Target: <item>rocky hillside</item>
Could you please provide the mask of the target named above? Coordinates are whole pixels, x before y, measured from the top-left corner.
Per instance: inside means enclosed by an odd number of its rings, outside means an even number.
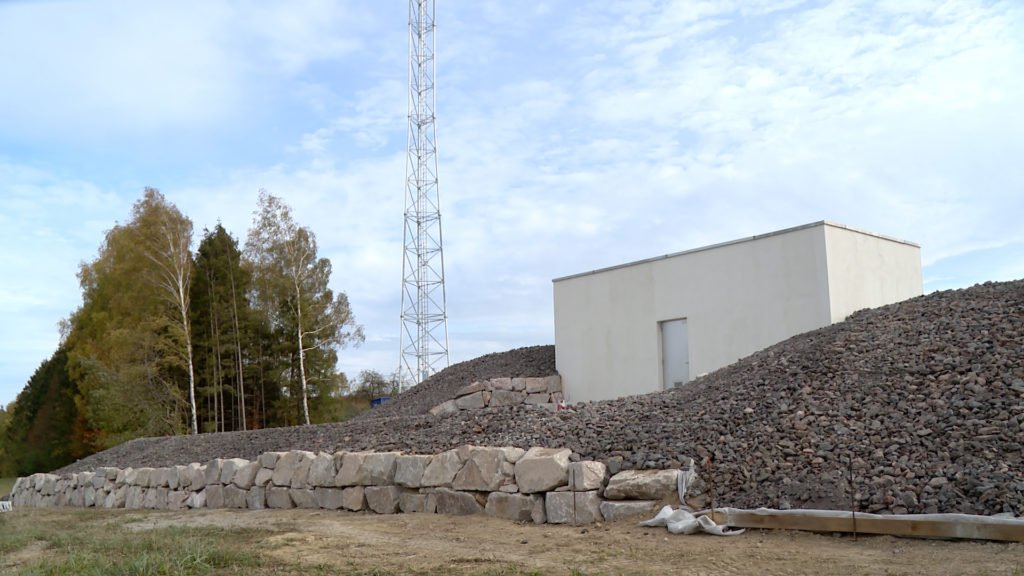
[[[457,391],[469,383],[500,377],[525,377],[556,375],[554,345],[518,348],[505,352],[485,355],[475,359],[453,365],[437,373],[418,385],[413,387],[390,402],[376,409],[359,414],[358,419],[427,414],[431,408],[447,400],[454,398]]]
[[[500,375],[526,375],[533,367],[499,375],[478,364],[462,381],[426,382],[388,408],[346,423],[240,433],[136,440],[65,467],[64,472],[106,465],[159,466],[233,456],[251,458],[265,450],[395,449],[431,453],[464,444],[570,447],[582,458],[604,460],[612,469],[673,467],[690,457],[698,459],[708,492],[719,506],[849,508],[852,494],[859,511],[911,512],[1024,513],[1024,281],[982,284],[965,290],[938,292],[898,304],[857,313],[845,322],[789,339],[678,390],[576,406],[576,412],[554,413],[531,407],[488,408],[437,418],[422,412],[470,380]],[[499,353],[470,362],[504,364],[508,357]]]

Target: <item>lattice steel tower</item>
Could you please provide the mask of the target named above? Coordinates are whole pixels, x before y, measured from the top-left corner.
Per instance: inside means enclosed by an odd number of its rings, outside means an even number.
[[[408,146],[405,179],[404,246],[403,262],[399,376],[403,385],[419,383],[441,368],[447,367],[449,363],[443,249],[437,171],[437,150],[435,136],[435,96],[434,87],[435,65],[435,13],[433,0],[409,0],[409,45]]]

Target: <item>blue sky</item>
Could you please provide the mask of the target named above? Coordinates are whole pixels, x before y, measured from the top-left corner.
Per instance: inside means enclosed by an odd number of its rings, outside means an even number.
[[[791,0],[560,2],[438,0],[437,16],[439,169],[453,362],[512,347],[553,342],[551,278],[825,219],[920,243],[927,291],[1024,276],[1024,4],[976,0],[808,1]],[[0,2],[0,405],[11,401],[58,342],[57,323],[80,304],[76,267],[95,256],[105,230],[125,219],[144,186],[158,187],[202,229],[220,222],[244,240],[260,187],[286,199],[334,264],[333,287],[347,292],[368,341],[341,354],[341,368],[351,376],[368,367],[388,372],[397,366],[407,68],[406,1],[47,1]]]

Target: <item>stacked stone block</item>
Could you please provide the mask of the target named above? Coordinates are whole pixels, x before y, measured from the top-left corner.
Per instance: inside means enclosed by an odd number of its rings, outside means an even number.
[[[436,513],[454,515],[484,514],[519,522],[583,524],[650,513],[657,504],[673,497],[678,470],[626,471],[610,478],[604,463],[588,461],[571,462],[569,449],[464,446],[434,455],[404,454],[396,452],[361,452],[315,453],[306,451],[268,452],[251,461],[235,458],[163,468],[105,468],[69,475],[37,474],[17,480],[11,495],[15,507],[47,507],[56,506],[139,509],[314,509],[364,511],[380,514],[411,513]]]
[[[542,377],[529,377],[513,378],[505,377],[473,382],[457,391],[455,397],[433,407],[429,412],[437,417],[456,413],[460,411],[494,407],[524,405],[534,405],[554,411],[558,403],[564,400],[560,375],[556,375]]]

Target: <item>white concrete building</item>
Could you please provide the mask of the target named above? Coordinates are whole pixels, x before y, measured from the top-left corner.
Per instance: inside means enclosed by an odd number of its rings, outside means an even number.
[[[599,400],[652,392],[684,384],[697,375],[710,372],[792,336],[844,320],[852,312],[900,301],[923,294],[920,249],[916,244],[824,221],[757,236],[556,279],[554,289],[556,363],[568,402]]]

